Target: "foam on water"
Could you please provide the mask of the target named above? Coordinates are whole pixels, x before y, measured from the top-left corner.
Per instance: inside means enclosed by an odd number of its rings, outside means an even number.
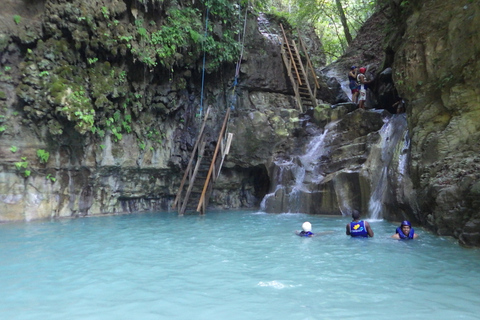
[[[405,315],[410,319],[477,319],[479,311],[480,251],[461,248],[452,239],[438,237],[416,227],[420,239],[413,241],[397,241],[389,238],[396,226],[381,220],[370,221],[376,236],[372,239],[351,239],[344,234],[348,218],[311,216],[300,214],[275,214],[223,211],[207,213],[206,217],[192,216],[177,217],[174,213],[148,214],[9,224],[0,225],[0,296],[0,319],[210,319],[224,317],[231,319],[358,319],[362,317],[377,319]],[[297,237],[294,233],[306,219],[312,223],[314,232],[332,231],[328,234],[310,238]]]

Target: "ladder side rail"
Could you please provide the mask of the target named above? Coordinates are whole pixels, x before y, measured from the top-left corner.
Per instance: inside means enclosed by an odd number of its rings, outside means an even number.
[[[290,58],[293,62],[294,58],[290,47],[290,45],[287,38],[282,24],[280,24],[280,26],[282,30],[283,35],[285,43],[284,45],[287,46],[290,57]],[[293,63],[294,68],[297,75],[298,81],[301,86],[302,84],[302,82],[300,78],[299,73],[298,71],[295,63]]]
[[[194,186],[194,182],[196,178],[198,172],[203,158],[203,154],[205,149],[206,143],[205,139],[202,139],[202,142],[200,143],[199,152],[199,156],[196,163],[194,170],[193,170],[191,179],[189,180],[189,184],[186,192],[178,212],[180,216],[185,213],[189,198],[192,190]]]
[[[302,72],[302,74],[305,78],[305,87],[306,87],[308,91],[309,97],[311,101],[314,106],[316,105],[316,100],[313,94],[311,87],[309,83],[307,73],[306,75],[305,69],[303,63],[299,57],[299,65]],[[300,54],[296,45],[294,41],[292,41],[295,53],[300,57]],[[302,112],[303,112],[302,108],[301,111]]]
[[[219,151],[220,145],[219,140],[223,137],[227,124],[230,114],[230,108],[228,108],[225,117],[219,136],[212,160],[207,176],[203,190],[197,207],[197,211],[201,211],[200,210],[204,204],[205,200],[205,196],[209,185],[216,159]],[[205,211],[205,206],[204,209]]]
[[[303,113],[303,107],[301,102],[301,98],[299,92],[299,86],[298,82],[294,79],[292,72],[292,60],[288,58],[284,50],[282,50],[282,57],[287,69],[287,74],[289,77],[293,87],[295,96],[295,100],[301,112]]]
[[[317,77],[315,73],[315,70],[311,61],[305,45],[303,40],[300,36],[300,44],[304,53],[306,57],[308,69],[310,70],[315,83],[315,93],[317,88],[318,88],[319,90],[320,86],[318,82]]]
[[[296,54],[297,55],[300,68],[301,71],[305,79],[305,84],[309,92],[309,94],[312,98],[313,95],[310,84],[309,83],[307,75],[304,68],[303,63],[300,58],[300,54],[296,45],[294,41],[292,41],[293,46]]]
[[[208,196],[209,197],[205,197],[204,202],[203,200],[201,211],[200,209],[200,214],[203,215],[205,214],[210,198],[213,188],[213,183],[211,183],[210,185],[209,183],[206,193]]]
[[[176,206],[181,197],[182,190],[191,170],[194,158],[197,151],[198,145],[204,134],[204,131],[211,107],[212,106],[209,106],[205,114],[203,123],[201,128],[199,132],[199,135],[197,141],[196,141],[186,170],[183,177],[175,199],[173,205],[172,203],[172,207],[174,210]]]

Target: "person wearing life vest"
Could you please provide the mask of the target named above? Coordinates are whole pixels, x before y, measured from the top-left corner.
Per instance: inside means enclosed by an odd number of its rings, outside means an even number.
[[[372,82],[371,81],[367,81],[365,74],[366,73],[366,69],[365,67],[361,67],[357,76],[357,81],[359,85],[359,94],[358,101],[360,110],[361,109],[365,109],[365,105],[367,90],[367,85]]]
[[[396,227],[396,232],[392,237],[392,238],[397,239],[415,239],[419,236],[413,231],[415,230],[411,227],[411,223],[406,220],[401,223],[400,227]]]
[[[353,210],[352,215],[352,217],[353,221],[347,224],[346,227],[346,234],[351,236],[352,237],[373,237],[374,233],[372,229],[367,221],[360,220],[360,212],[356,210]]]
[[[310,232],[312,231],[312,227],[310,222],[307,221],[302,224],[302,229],[304,229],[300,232],[297,231],[296,234],[303,237],[310,237],[314,236],[314,233]]]

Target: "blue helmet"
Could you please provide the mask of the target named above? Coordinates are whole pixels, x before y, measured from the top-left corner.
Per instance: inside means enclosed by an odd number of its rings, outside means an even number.
[[[352,70],[356,68],[356,66],[352,66],[351,69]]]
[[[400,226],[400,227],[405,226],[407,226],[411,227],[411,223],[408,221],[406,220],[402,222]]]

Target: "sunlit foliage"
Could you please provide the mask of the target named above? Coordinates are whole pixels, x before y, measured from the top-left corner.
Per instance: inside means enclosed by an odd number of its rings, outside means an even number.
[[[348,46],[348,33],[353,39],[362,25],[374,12],[377,1],[373,0],[269,0],[266,7],[269,12],[276,13],[282,15],[288,14],[288,18],[292,25],[300,26],[304,26],[306,21],[310,23],[315,27],[317,33],[322,41],[327,59],[327,63],[334,61],[343,54]],[[341,17],[342,14],[341,9],[346,19],[346,25],[342,24]]]

